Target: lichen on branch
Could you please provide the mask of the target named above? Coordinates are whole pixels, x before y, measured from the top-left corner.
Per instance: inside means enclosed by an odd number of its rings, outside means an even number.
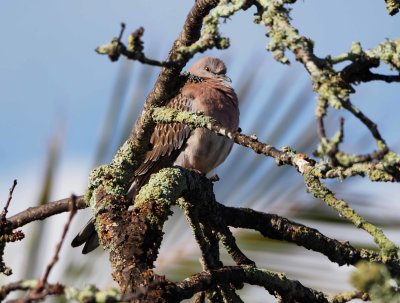
[[[186,57],[190,56],[191,57],[196,53],[203,52],[207,50],[215,47],[219,49],[225,49],[229,47],[229,39],[221,35],[219,31],[220,23],[220,19],[227,19],[235,13],[243,8],[247,4],[248,0],[234,0],[230,1],[220,1],[219,5],[211,11],[209,15],[203,19],[203,29],[200,38],[194,43],[188,46],[182,46],[178,48],[178,52],[181,56]]]
[[[297,29],[291,24],[290,11],[286,5],[297,1],[264,0],[254,1],[257,8],[255,22],[266,26],[269,39],[267,49],[272,52],[276,60],[282,63],[289,63],[286,53],[287,49],[293,53],[297,61],[301,62],[310,75],[313,86],[318,95],[318,100],[315,113],[317,119],[320,142],[316,155],[322,159],[327,158],[331,160],[331,164],[348,173],[351,169],[354,173],[359,170],[360,162],[374,167],[378,160],[385,167],[384,172],[372,169],[378,173],[366,174],[373,180],[380,178],[386,180],[400,180],[400,156],[391,151],[378,130],[377,125],[350,101],[350,94],[355,92],[354,85],[363,82],[378,80],[389,82],[400,82],[400,75],[384,75],[372,73],[371,69],[379,66],[381,61],[399,72],[400,40],[398,39],[385,41],[373,49],[364,51],[359,43],[353,43],[349,52],[333,58],[329,56],[320,59],[314,52],[314,43],[310,38],[300,35]],[[368,128],[376,143],[376,151],[366,155],[348,154],[339,150],[339,144],[342,140],[342,135],[331,139],[327,138],[323,119],[326,115],[329,107],[336,109],[345,109]],[[334,70],[334,65],[346,61],[352,62],[339,71]],[[394,178],[390,178],[386,173],[390,171]],[[357,170],[350,168],[358,166]],[[334,140],[339,138],[339,142]]]
[[[385,0],[387,8],[388,13],[393,16],[393,15],[397,14],[400,8],[400,1],[398,0]]]
[[[246,147],[251,148],[254,152],[274,158],[278,165],[289,165],[294,166],[297,170],[303,174],[312,170],[312,174],[316,177],[321,178],[337,178],[342,179],[356,175],[367,176],[373,181],[389,181],[394,182],[400,180],[396,173],[392,174],[390,170],[387,170],[387,161],[394,165],[397,163],[397,157],[389,152],[382,162],[370,163],[356,163],[345,168],[339,167],[335,167],[326,162],[322,161],[318,163],[310,157],[304,154],[294,152],[292,148],[284,148],[280,150],[268,144],[259,142],[257,138],[243,134],[236,130],[229,130],[221,126],[218,122],[211,118],[200,113],[186,112],[178,111],[170,108],[161,107],[152,109],[151,115],[156,123],[171,123],[176,122],[183,123],[194,129],[199,127],[206,128],[220,135],[226,136],[236,143]],[[389,155],[392,155],[393,159],[388,159]]]
[[[316,163],[305,155],[296,153],[289,148],[282,150],[278,150],[267,144],[263,144],[252,138],[234,131],[225,129],[217,122],[209,117],[199,114],[187,112],[182,112],[166,108],[155,108],[152,113],[153,119],[158,123],[166,123],[179,122],[191,126],[192,128],[203,127],[229,138],[235,142],[275,159],[280,164],[284,164],[293,166],[304,175],[305,183],[308,190],[317,198],[325,202],[332,207],[343,217],[353,223],[357,227],[365,230],[372,235],[375,241],[380,248],[383,260],[386,261],[400,258],[398,251],[398,247],[385,236],[381,230],[360,216],[343,201],[336,199],[333,193],[320,182],[319,178],[323,177],[324,173]],[[371,167],[365,166],[365,170],[364,174],[368,174]],[[324,167],[326,173],[327,168]],[[324,163],[325,167],[328,164]],[[384,179],[384,174],[381,175]]]
[[[110,252],[114,278],[119,284],[123,294],[136,298],[134,292],[139,287],[145,287],[145,297],[150,299],[172,296],[177,285],[152,272],[162,238],[162,228],[171,212],[170,208],[183,195],[201,185],[204,180],[199,176],[177,168],[166,169],[151,177],[149,183],[142,188],[131,211],[125,196],[135,171],[142,162],[149,147],[149,141],[156,123],[184,123],[194,128],[203,127],[274,159],[278,165],[291,165],[304,176],[306,186],[312,194],[334,208],[339,214],[371,234],[381,250],[381,260],[388,263],[397,261],[397,247],[377,228],[363,219],[343,201],[336,199],[333,193],[323,185],[320,178],[344,178],[356,175],[366,175],[373,181],[400,181],[400,157],[389,149],[374,123],[350,102],[350,94],[354,92],[354,84],[367,80],[396,81],[396,77],[384,77],[366,73],[382,61],[398,70],[399,64],[397,40],[384,43],[372,51],[362,51],[360,44],[354,44],[347,55],[336,58],[319,58],[314,53],[314,42],[310,39],[300,35],[297,29],[291,25],[287,4],[293,4],[296,0],[256,0],[252,1],[236,0],[229,1],[197,0],[188,15],[182,30],[164,61],[149,60],[144,54],[142,37],[144,29],[140,28],[129,37],[127,47],[121,41],[121,36],[98,50],[116,60],[122,55],[142,62],[162,66],[161,72],[145,103],[141,114],[130,137],[119,150],[110,164],[99,167],[92,172],[88,191],[85,196],[93,211],[101,242]],[[255,137],[243,135],[239,131],[226,129],[215,121],[203,115],[162,108],[168,100],[176,94],[186,78],[180,74],[187,61],[197,53],[214,47],[227,48],[230,41],[219,33],[220,19],[226,19],[238,11],[250,7],[253,3],[257,8],[256,22],[266,25],[269,40],[268,48],[281,63],[289,63],[285,51],[291,51],[297,60],[302,63],[310,75],[314,90],[318,93],[316,115],[319,120],[321,143],[321,161],[317,162],[307,155],[298,153],[288,147],[278,149],[268,144],[263,144]],[[326,137],[323,121],[329,107],[347,110],[367,126],[376,141],[377,153],[363,159],[360,155],[353,156],[340,152],[339,145],[343,139],[343,126],[331,140]],[[202,251],[205,268],[218,271],[219,258],[216,254],[207,259],[206,250],[215,251],[220,241],[237,264],[250,262],[238,248],[228,228],[220,222],[212,221],[205,225],[190,207],[182,201],[197,238],[205,237],[212,244],[199,244]],[[241,302],[234,295],[234,287],[220,285],[212,302],[231,299]],[[305,298],[311,293],[309,302],[326,302],[326,297],[307,289]],[[336,62],[350,60],[350,64],[341,71],[335,71]],[[279,293],[284,299],[291,300],[286,288]],[[260,277],[262,273],[257,269],[251,278]],[[325,161],[324,156],[329,155],[334,161]],[[297,292],[304,290],[293,283]],[[279,292],[279,284],[273,291]]]
[[[118,290],[114,288],[112,288],[105,290],[98,290],[96,286],[92,285],[87,285],[84,289],[79,289],[74,287],[62,285],[58,283],[54,284],[46,283],[43,287],[42,293],[40,293],[34,298],[27,297],[25,301],[21,299],[21,302],[39,301],[44,299],[49,296],[57,296],[58,298],[68,300],[73,300],[78,302],[107,303],[121,302],[121,296]],[[0,287],[0,301],[3,301],[7,296],[9,294],[14,291],[29,291],[35,289],[39,281],[37,280],[23,280],[7,284]]]

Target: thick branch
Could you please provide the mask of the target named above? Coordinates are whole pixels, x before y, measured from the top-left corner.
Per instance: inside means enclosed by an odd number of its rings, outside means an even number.
[[[151,270],[153,261],[156,255],[150,257],[147,253],[157,252],[162,233],[162,225],[169,213],[169,209],[160,209],[158,213],[150,207],[157,205],[155,201],[134,209],[135,215],[131,217],[132,211],[127,212],[128,204],[125,195],[130,186],[134,172],[142,162],[143,158],[149,147],[149,141],[155,125],[149,114],[149,109],[155,106],[161,106],[177,92],[181,83],[180,72],[190,57],[181,58],[178,47],[188,46],[196,41],[200,35],[201,25],[204,17],[218,4],[218,0],[198,0],[194,5],[186,19],[183,29],[170,51],[166,61],[175,62],[173,66],[163,67],[157,80],[152,90],[146,99],[143,110],[128,141],[121,147],[110,164],[95,169],[91,174],[88,197],[90,197],[90,205],[96,219],[96,228],[99,233],[101,243],[111,251],[110,257],[113,268],[113,277],[119,284],[123,293],[131,293],[136,286],[145,284],[154,279],[155,275]],[[139,251],[134,243],[145,243],[143,250]],[[158,218],[155,226],[151,218]],[[160,298],[160,293],[152,294]],[[150,242],[140,242],[145,240]]]

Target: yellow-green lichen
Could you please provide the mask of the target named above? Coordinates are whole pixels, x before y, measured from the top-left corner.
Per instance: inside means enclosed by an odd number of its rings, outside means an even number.
[[[157,173],[152,175],[148,183],[142,187],[137,196],[135,200],[135,207],[141,207],[149,201],[156,201],[157,205],[168,207],[173,204],[176,203],[176,199],[180,196],[182,192],[186,187],[183,171],[178,168],[166,168],[161,170]]]
[[[196,128],[205,127],[209,124],[217,122],[212,118],[203,114],[184,111],[180,111],[170,108],[161,107],[159,108],[154,108],[153,111],[152,116],[155,122],[160,123],[166,123],[177,122],[186,124],[192,128]]]
[[[373,302],[380,303],[396,303],[400,302],[400,296],[397,289],[398,289],[399,280],[392,277],[389,271],[385,265],[374,263],[362,262],[357,265],[357,271],[352,274],[350,278],[350,282],[359,290],[365,292],[369,294]]]

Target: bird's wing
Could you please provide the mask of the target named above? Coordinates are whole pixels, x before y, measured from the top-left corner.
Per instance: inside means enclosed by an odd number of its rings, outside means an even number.
[[[138,189],[147,182],[151,174],[156,172],[163,168],[171,166],[179,155],[181,149],[190,135],[191,129],[186,125],[179,123],[171,123],[169,124],[157,124],[151,137],[150,142],[153,147],[146,155],[144,162],[135,172],[135,187]],[[177,96],[169,101],[166,106],[175,109],[185,111],[193,111],[193,98],[194,97],[182,94],[178,94]]]
[[[83,254],[87,254],[95,249],[99,246],[99,240],[98,235],[95,229],[94,223],[94,219],[92,218],[93,219],[89,220],[82,230],[76,236],[71,243],[72,248],[73,247],[77,247],[83,244],[85,244],[82,251]]]

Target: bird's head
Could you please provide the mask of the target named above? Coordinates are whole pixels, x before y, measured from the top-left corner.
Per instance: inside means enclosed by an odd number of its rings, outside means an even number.
[[[203,78],[210,78],[223,80],[231,82],[230,78],[225,75],[227,70],[225,65],[223,61],[217,58],[211,57],[204,57],[195,62],[190,68],[189,71],[192,75]]]

